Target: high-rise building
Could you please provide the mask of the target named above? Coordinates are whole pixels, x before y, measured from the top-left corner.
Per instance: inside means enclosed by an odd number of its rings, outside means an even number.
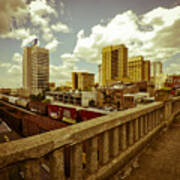
[[[79,90],[86,91],[91,90],[94,85],[94,74],[85,72],[73,72],[72,75],[72,89],[74,90],[78,89]]]
[[[151,67],[151,76],[155,77],[163,73],[163,67],[161,62],[159,61],[154,61],[156,62],[152,62]]]
[[[49,50],[35,46],[34,44],[33,46],[24,48],[23,63],[23,86],[25,90],[32,94],[40,92],[48,88],[49,84]]]
[[[142,56],[136,56],[138,57],[133,57],[128,59],[128,75],[130,79],[134,82],[145,81],[150,81],[150,61],[144,61],[144,57]]]
[[[102,53],[102,86],[108,86],[112,84],[114,82],[119,80],[123,80],[123,78],[127,78],[127,66],[128,48],[127,49],[125,45],[116,45],[114,46],[110,46],[103,48]]]

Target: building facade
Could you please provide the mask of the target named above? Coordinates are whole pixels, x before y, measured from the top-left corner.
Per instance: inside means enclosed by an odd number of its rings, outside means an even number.
[[[23,63],[23,86],[25,90],[29,91],[30,94],[35,94],[41,92],[49,87],[49,51],[46,49],[35,46],[30,46],[32,47],[26,47],[24,48]]]
[[[142,56],[136,56],[138,57],[133,57],[128,59],[128,75],[130,79],[134,82],[146,81],[149,82],[150,80],[150,61],[144,61],[144,57]]]
[[[72,72],[72,90],[74,90],[78,89],[78,73],[76,72]]]
[[[149,60],[145,60],[147,61],[144,61],[144,79],[146,82],[150,82],[151,66],[151,64]]]
[[[128,75],[130,79],[134,82],[143,81],[144,79],[144,70],[143,68],[144,64],[144,60],[143,56],[136,56],[138,57],[129,58],[128,61]]]
[[[95,82],[94,75],[93,73],[83,72],[73,72],[72,75],[72,90],[76,90],[87,91],[92,90],[92,88],[94,85],[94,80]]]
[[[155,77],[163,73],[163,66],[161,62],[159,61],[154,61],[156,62],[152,62],[151,67],[151,76]]]
[[[117,45],[115,46],[110,46],[103,48],[102,53],[102,86],[108,86],[112,84],[114,82],[119,80],[123,80],[123,78],[127,78],[127,66],[128,48],[127,49],[125,45]]]

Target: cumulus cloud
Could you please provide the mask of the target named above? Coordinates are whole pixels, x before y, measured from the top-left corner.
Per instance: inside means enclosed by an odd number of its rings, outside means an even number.
[[[3,77],[7,77],[5,78],[1,78],[0,81],[0,87],[7,88],[18,88],[22,86],[22,55],[20,53],[16,52],[12,57],[12,59],[8,62],[4,62],[0,63],[0,76]]]
[[[20,40],[26,38],[30,35],[30,30],[28,29],[22,28],[18,28],[20,29],[13,29],[13,30],[1,35],[0,37],[3,38],[8,38]]]
[[[58,32],[69,33],[70,31],[70,29],[67,25],[60,22],[51,26],[52,30],[56,31],[54,32]]]
[[[20,0],[13,1],[11,0],[0,0],[0,34],[8,32],[12,26],[13,19],[14,20],[23,19],[25,14],[26,14],[26,5],[24,1]]]
[[[60,82],[63,83],[68,80],[69,82],[71,79],[71,75],[72,71],[78,71],[78,69],[77,65],[78,59],[75,58],[74,55],[70,54],[64,54],[60,56],[61,60],[62,58],[63,64],[59,65],[60,66],[50,65],[50,75],[51,81],[53,81],[57,83],[58,85]]]
[[[110,21],[105,25],[99,24],[93,27],[89,36],[85,36],[84,30],[79,31],[77,35],[77,42],[73,52],[76,57],[83,59],[91,63],[101,63],[101,51],[104,46],[115,44],[125,44],[129,49],[129,56],[143,55],[148,59],[153,60],[151,61],[158,60],[164,61],[166,60],[179,52],[180,43],[179,39],[180,33],[179,29],[180,25],[180,6],[170,9],[162,8],[158,8],[140,16],[136,15],[134,12],[130,11],[125,12],[116,16]]]
[[[166,69],[166,73],[171,75],[174,74],[172,75],[178,74],[179,76],[180,70],[180,64],[175,63],[171,63]]]
[[[47,0],[40,0],[42,1],[36,0],[35,1],[31,1],[30,5],[29,6],[29,11],[31,15],[31,20],[34,25],[38,25],[47,26],[49,21],[49,19],[48,15],[52,15],[50,14],[57,16],[57,12],[50,6],[48,4],[46,1]]]
[[[63,15],[64,15],[65,11],[64,10],[65,6],[63,2],[61,0],[60,5],[60,14]]]
[[[58,45],[59,45],[59,41],[55,39],[54,39],[46,45],[45,48],[51,50],[51,52],[55,51]]]
[[[22,63],[22,55],[20,53],[16,52],[17,53],[14,53],[12,60],[14,62],[20,64]]]

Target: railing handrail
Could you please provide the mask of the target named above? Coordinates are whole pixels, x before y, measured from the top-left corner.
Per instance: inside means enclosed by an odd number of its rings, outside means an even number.
[[[132,108],[122,112],[117,112],[88,121],[71,126],[62,129],[56,130],[41,134],[22,139],[1,144],[0,145],[0,168],[5,167],[10,164],[28,159],[32,159],[41,157],[59,148],[63,147],[67,145],[71,145],[79,143],[83,141],[91,138],[97,135],[114,128],[146,114],[151,112],[164,106],[163,102],[155,102],[150,104],[139,107]]]

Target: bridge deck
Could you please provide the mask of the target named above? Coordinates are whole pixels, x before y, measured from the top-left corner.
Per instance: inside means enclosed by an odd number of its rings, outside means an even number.
[[[175,120],[175,121],[168,130],[168,131],[162,134],[154,140],[152,144],[144,154],[140,157],[139,162],[139,168],[133,169],[132,173],[124,180],[176,180],[180,179],[180,118],[179,118]]]

